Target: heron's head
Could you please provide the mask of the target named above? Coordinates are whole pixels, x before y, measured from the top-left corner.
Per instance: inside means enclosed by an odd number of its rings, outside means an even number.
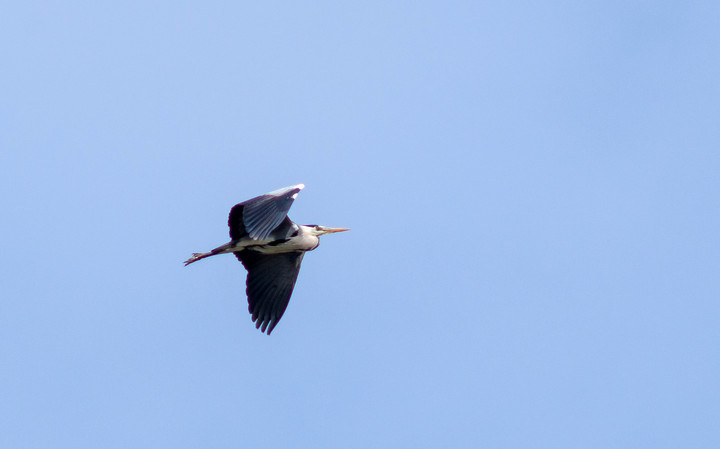
[[[316,236],[346,231],[349,231],[349,228],[335,228],[327,227],[319,225],[307,225],[304,227],[308,228],[309,232]]]

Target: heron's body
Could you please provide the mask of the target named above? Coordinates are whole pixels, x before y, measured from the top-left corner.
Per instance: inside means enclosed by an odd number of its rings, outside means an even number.
[[[201,259],[220,254],[233,253],[243,264],[248,271],[246,292],[248,297],[249,310],[256,325],[263,332],[270,334],[282,316],[290,299],[304,254],[318,247],[320,235],[337,232],[346,231],[346,228],[331,228],[315,225],[299,225],[291,221],[286,215],[292,203],[304,186],[299,184],[271,192],[238,204],[232,208],[228,219],[231,241],[206,253],[196,253],[184,263],[188,265]]]

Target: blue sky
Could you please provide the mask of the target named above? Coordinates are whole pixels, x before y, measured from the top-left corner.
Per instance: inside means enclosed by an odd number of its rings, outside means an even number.
[[[0,150],[2,218],[2,299],[0,303],[0,446],[11,448],[196,448],[200,447],[361,448],[708,448],[720,445],[720,279],[720,83],[720,5],[711,1],[473,2],[98,2],[11,2],[0,13]],[[186,268],[182,263],[192,252],[205,251],[228,241],[226,221],[231,205],[265,192],[300,182],[307,184],[289,214],[295,221],[353,228],[351,232],[329,236],[305,259],[290,307],[270,338],[254,329],[246,310],[243,267],[231,255],[211,258]]]

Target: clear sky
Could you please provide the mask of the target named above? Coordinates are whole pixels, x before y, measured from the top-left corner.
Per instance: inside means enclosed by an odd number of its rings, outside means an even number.
[[[716,1],[603,1],[332,2],[6,1],[0,12],[0,199],[2,206],[0,332],[0,447],[7,448],[669,448],[720,448],[720,4]],[[270,338],[255,329],[247,313],[244,267],[232,256],[217,256],[184,268],[187,256],[228,242],[227,215],[234,203],[296,182],[307,184],[289,214],[297,222],[352,228],[351,232],[324,237],[318,249],[306,256],[289,309]]]

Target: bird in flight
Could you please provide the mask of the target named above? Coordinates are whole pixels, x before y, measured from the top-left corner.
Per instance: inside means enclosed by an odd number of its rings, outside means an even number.
[[[276,190],[235,205],[230,212],[228,222],[231,241],[206,253],[195,253],[185,262],[186,266],[199,260],[219,254],[233,253],[247,270],[246,291],[250,313],[257,328],[270,335],[285,311],[293,291],[304,254],[318,247],[320,235],[350,230],[346,228],[333,228],[316,225],[300,225],[293,222],[287,215],[290,208],[305,184],[298,184]]]

